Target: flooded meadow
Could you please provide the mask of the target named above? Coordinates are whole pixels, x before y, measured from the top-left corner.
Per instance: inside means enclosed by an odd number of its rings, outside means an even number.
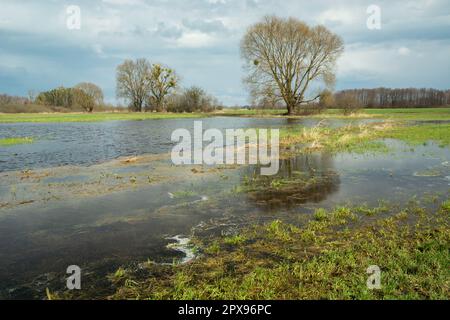
[[[0,299],[45,299],[47,290],[60,293],[65,291],[66,269],[69,265],[79,265],[83,271],[83,292],[80,296],[86,298],[107,298],[117,290],[110,278],[128,267],[147,276],[145,263],[169,266],[189,263],[201,255],[194,239],[236,236],[243,228],[277,221],[298,226],[305,226],[320,209],[331,210],[336,207],[365,208],[384,207],[383,215],[387,217],[417,202],[426,210],[438,210],[442,202],[448,199],[450,191],[450,149],[434,140],[415,145],[393,138],[380,139],[386,148],[364,152],[335,151],[320,149],[303,152],[304,144],[283,149],[278,175],[268,177],[259,175],[259,166],[250,165],[194,166],[173,166],[170,157],[172,131],[178,128],[192,129],[194,119],[168,119],[143,121],[114,121],[98,123],[78,123],[0,124],[0,137],[33,137],[33,144],[0,147]],[[374,125],[380,119],[326,119],[307,119],[215,117],[202,119],[205,129],[288,128],[292,133],[321,125],[332,129],[347,126]]]

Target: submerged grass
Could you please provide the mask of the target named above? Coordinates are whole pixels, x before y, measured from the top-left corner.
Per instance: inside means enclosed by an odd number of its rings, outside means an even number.
[[[34,139],[30,137],[18,137],[14,138],[1,138],[0,141],[0,146],[11,146],[21,144],[29,144],[34,142]]]
[[[419,208],[405,210],[389,217],[365,218],[365,214],[356,209],[338,208],[332,211],[318,210],[311,221],[302,227],[287,224],[277,220],[266,224],[249,227],[233,237],[216,237],[198,242],[203,256],[190,264],[172,267],[154,265],[150,272],[153,276],[143,279],[132,272],[127,273],[127,277],[114,282],[118,290],[111,298],[120,299],[288,299],[449,299],[449,255],[450,235],[448,221],[450,212],[447,201],[437,213],[429,215]],[[381,268],[381,290],[370,290],[367,285],[368,276],[367,269],[375,264]],[[370,210],[370,216],[383,210]]]
[[[301,151],[311,151],[324,150],[330,152],[348,152],[364,154],[370,152],[387,152],[389,149],[383,140],[386,139],[396,139],[404,142],[412,146],[434,142],[438,144],[442,147],[446,147],[450,146],[450,124],[438,124],[428,125],[420,124],[413,125],[397,122],[386,122],[382,123],[359,125],[351,125],[340,128],[331,128],[319,126],[311,128],[297,127],[293,127],[281,130],[281,146],[288,147],[297,144],[301,144],[305,147]]]
[[[388,122],[374,125],[357,125],[359,126],[350,125],[339,128],[333,128],[318,126],[311,128],[298,127],[296,128],[282,129],[280,133],[281,145],[285,147],[297,144],[301,144],[304,146],[303,151],[311,151],[324,150],[330,152],[343,152],[366,153],[370,151],[386,152],[389,148],[381,141],[376,141],[381,138],[381,132],[386,132],[394,125]]]

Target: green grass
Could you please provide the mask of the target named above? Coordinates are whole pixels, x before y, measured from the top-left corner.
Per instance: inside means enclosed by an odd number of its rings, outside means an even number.
[[[442,147],[450,147],[450,124],[421,124],[411,125],[398,122],[388,122],[383,124],[371,124],[355,126],[351,125],[339,128],[315,127],[311,128],[297,127],[283,128],[280,132],[281,145],[286,146],[290,146],[294,144],[304,144],[303,152],[322,150],[330,152],[348,152],[362,154],[370,152],[388,152],[389,150],[383,140],[386,139],[396,139],[413,146],[434,142],[438,144]]]
[[[381,117],[388,118],[403,120],[450,120],[450,108],[410,108],[406,109],[367,109],[363,110],[363,113],[370,115]]]
[[[34,139],[30,137],[24,137],[20,138],[4,138],[0,139],[0,146],[11,146],[21,144],[29,144],[34,142]]]
[[[122,113],[69,113],[29,114],[0,114],[0,123],[24,123],[29,122],[36,123],[59,122],[95,122],[106,121],[129,120],[146,120],[163,119],[190,118],[207,117],[211,115],[207,114],[186,114],[164,113],[127,113]]]
[[[412,145],[418,145],[426,143],[429,141],[433,141],[439,144],[443,147],[450,146],[450,124],[442,124],[440,125],[427,125],[405,126],[398,127],[394,128],[383,134],[383,138],[391,138],[401,140],[406,142]]]
[[[120,120],[138,120],[161,119],[184,118],[193,118],[213,116],[236,116],[259,117],[281,117],[287,111],[283,109],[271,110],[258,110],[236,109],[225,109],[214,113],[202,114],[204,113],[188,114],[160,113],[130,113],[126,112],[110,113],[94,113],[90,114],[86,113],[0,113],[0,123],[37,122],[90,122]],[[425,108],[421,109],[367,109],[363,110],[358,114],[347,116],[343,115],[342,110],[334,109],[330,109],[320,114],[305,117],[319,118],[338,118],[342,119],[363,118],[385,118],[401,120],[450,120],[450,108]],[[303,119],[305,116],[296,116]]]
[[[364,109],[355,115],[347,116],[343,115],[342,110],[336,109],[329,109],[324,112],[323,113],[309,116],[291,116],[302,118],[306,117],[319,118],[339,118],[343,119],[350,118],[384,118],[396,120],[450,120],[450,108],[400,108],[396,109]],[[286,110],[273,109],[261,110],[233,109],[223,109],[222,114],[230,116],[237,116],[276,117],[281,116],[286,113]]]
[[[305,147],[301,151],[307,152],[324,150],[328,152],[348,152],[362,154],[370,152],[387,152],[389,150],[383,141],[379,141],[382,137],[383,133],[388,131],[392,126],[391,122],[383,124],[379,124],[361,125],[357,126],[351,125],[339,128],[317,127],[308,128],[302,127],[297,127],[285,128],[280,131],[280,141],[281,145],[286,147],[295,144],[301,144]]]
[[[390,217],[380,216],[367,220],[366,215],[350,208],[337,208],[333,210],[316,212],[314,219],[302,227],[287,224],[277,220],[264,225],[256,225],[242,230],[239,236],[198,240],[200,250],[214,246],[215,250],[203,250],[203,256],[190,264],[172,267],[154,266],[150,273],[161,276],[142,278],[127,272],[127,278],[116,281],[117,290],[112,299],[215,299],[219,300],[274,299],[292,300],[303,299],[435,299],[449,300],[450,296],[449,286],[450,272],[448,268],[450,238],[447,205],[444,203],[441,215],[427,214],[420,208],[410,208]],[[372,290],[367,287],[367,268],[374,265],[381,267],[381,290]],[[370,212],[383,212],[376,209]]]

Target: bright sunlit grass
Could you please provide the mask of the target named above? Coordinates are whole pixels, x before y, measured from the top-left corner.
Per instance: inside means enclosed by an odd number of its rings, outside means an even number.
[[[33,143],[34,139],[30,137],[24,137],[20,138],[1,138],[0,141],[0,146],[9,146],[21,144],[26,144]]]
[[[191,114],[183,113],[179,114],[171,113],[128,113],[124,112],[122,113],[56,113],[46,114],[42,113],[24,114],[0,114],[0,123],[20,123],[24,122],[39,123],[64,122],[96,122],[107,121],[130,120],[139,120],[162,119],[185,118],[190,118],[207,117],[207,114]]]

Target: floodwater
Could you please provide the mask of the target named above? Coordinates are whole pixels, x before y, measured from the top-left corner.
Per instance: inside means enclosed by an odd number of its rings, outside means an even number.
[[[231,234],[246,224],[279,219],[294,223],[300,223],[319,207],[331,208],[337,205],[356,204],[378,205],[379,201],[387,201],[401,207],[413,198],[423,199],[448,198],[450,187],[450,150],[431,143],[413,148],[392,139],[386,142],[393,149],[390,153],[361,155],[316,153],[301,155],[280,161],[280,171],[277,176],[268,178],[258,176],[259,168],[255,166],[233,167],[173,167],[164,154],[170,150],[170,133],[177,128],[192,128],[194,120],[163,120],[155,121],[78,124],[0,125],[0,137],[13,128],[27,136],[37,136],[41,139],[35,144],[2,149],[1,155],[13,161],[0,164],[0,216],[0,298],[44,299],[47,286],[52,290],[64,290],[67,266],[76,265],[82,267],[82,288],[94,297],[104,297],[113,292],[107,276],[121,266],[136,266],[145,261],[160,263],[185,262],[193,258],[190,251],[186,248],[186,239],[192,235]],[[291,122],[281,119],[203,118],[205,128],[232,128],[279,127],[283,125],[299,124],[302,120]],[[114,158],[131,155],[144,155],[144,160],[128,164]],[[290,181],[287,187],[278,186],[278,181]],[[310,120],[303,125],[317,125],[317,120]],[[20,172],[25,168],[33,168],[31,173]],[[347,122],[338,121],[330,125],[339,126]],[[101,147],[107,140],[109,144],[105,150]],[[153,158],[147,154],[162,154]],[[18,154],[17,158],[11,158],[11,153]],[[431,207],[438,202],[429,201]]]
[[[69,165],[90,165],[126,156],[146,154],[160,154],[169,152],[175,144],[171,142],[171,133],[178,128],[183,128],[193,131],[193,119],[166,119],[164,120],[136,121],[115,121],[88,123],[32,123],[0,124],[0,138],[25,137],[33,137],[36,141],[32,144],[18,145],[0,149],[0,172],[14,170],[19,170]],[[220,130],[226,129],[257,128],[278,128],[291,125],[303,125],[309,127],[317,125],[320,121],[316,119],[284,119],[280,118],[266,119],[246,118],[217,117],[213,118],[195,119],[195,121],[202,121],[204,129],[216,128]],[[330,126],[342,126],[349,123],[358,123],[365,122],[369,120],[336,120],[329,123]]]

